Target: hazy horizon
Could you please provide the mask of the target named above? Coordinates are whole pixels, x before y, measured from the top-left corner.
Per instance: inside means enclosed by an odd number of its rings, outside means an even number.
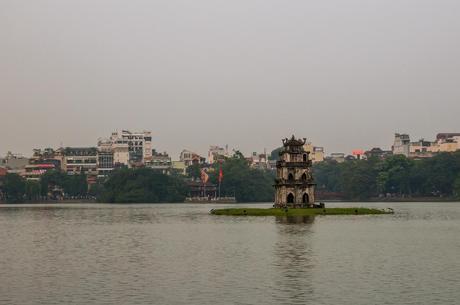
[[[205,154],[210,145],[228,145],[245,153],[268,151],[280,146],[282,138],[295,134],[325,148],[327,154],[376,147],[390,149],[395,132],[408,133],[413,141],[419,138],[434,139],[438,132],[460,132],[459,114],[460,110],[460,25],[458,1],[366,1],[362,0],[338,1],[215,1],[125,1],[109,0],[50,1],[0,0],[0,35],[2,42],[0,53],[0,157],[8,151],[31,155],[33,148],[68,146],[95,146],[98,138],[107,137],[115,130],[152,130],[154,149],[169,152],[175,160],[182,148]]]

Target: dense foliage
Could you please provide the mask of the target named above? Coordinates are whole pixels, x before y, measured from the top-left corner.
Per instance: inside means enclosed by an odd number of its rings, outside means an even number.
[[[5,201],[11,203],[16,203],[23,202],[26,189],[25,182],[23,178],[16,174],[8,174],[4,177],[3,186],[3,190]]]
[[[222,166],[223,176],[223,180],[221,186],[221,194],[223,195],[231,196],[235,195],[237,202],[272,202],[274,199],[274,190],[273,185],[275,176],[273,172],[269,171],[255,169],[251,169],[241,153],[237,153],[232,157],[227,159],[220,164],[216,163],[213,167],[213,170],[210,174],[210,181],[216,184],[218,183],[219,167]]]
[[[384,160],[375,159],[348,161],[343,163],[325,162],[315,164],[314,168],[315,178],[319,188],[332,192],[340,192],[348,199],[367,199],[372,197],[385,196],[408,197],[460,197],[460,152],[455,153],[443,153],[431,158],[416,160],[409,159],[401,155],[396,155]]]
[[[376,159],[347,161],[342,163],[330,161],[314,164],[314,175],[318,189],[343,195],[346,199],[363,200],[378,197],[437,197],[460,198],[460,152],[439,154],[432,158],[413,160],[400,155],[390,157],[384,160]],[[50,171],[44,174],[40,181],[27,181],[17,174],[7,174],[3,179],[2,184],[3,200],[14,203],[52,198],[55,193],[63,194],[65,198],[73,197],[96,196],[99,202],[118,203],[132,203],[183,202],[188,191],[183,176],[169,175],[147,168],[135,169],[122,168],[115,171],[105,182],[93,185],[88,189],[86,175],[71,175],[58,171]],[[235,196],[238,202],[272,202],[274,197],[274,171],[252,169],[242,154],[237,151],[234,156],[216,164],[208,171],[210,182],[218,184],[219,171],[222,167],[223,175],[221,190],[221,196]],[[201,166],[195,165],[188,169],[189,177],[200,179]]]
[[[54,170],[46,172],[41,178],[40,181],[41,196],[48,196],[52,191],[57,189],[62,190],[65,196],[76,197],[80,197],[88,195],[88,186],[87,179],[85,174],[73,175],[68,175],[61,171]]]
[[[132,169],[123,168],[114,171],[113,173],[102,186],[97,197],[99,202],[110,203],[150,203],[173,202],[183,202],[186,196],[187,190],[183,178],[172,175],[166,175],[158,171],[146,168]]]
[[[26,201],[38,201],[42,199],[58,199],[53,196],[57,194],[63,195],[65,198],[74,197],[84,197],[88,195],[88,186],[85,174],[77,175],[67,175],[62,172],[53,170],[47,172],[41,177],[40,181],[28,181],[22,177],[16,174],[7,174],[3,183],[3,190],[5,201],[13,203],[18,203]]]

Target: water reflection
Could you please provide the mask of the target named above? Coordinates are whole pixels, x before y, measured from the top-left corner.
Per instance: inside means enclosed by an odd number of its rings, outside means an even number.
[[[277,217],[276,222],[278,235],[278,239],[274,246],[275,267],[279,276],[276,281],[277,293],[273,296],[279,304],[304,304],[311,299],[313,294],[312,275],[313,262],[312,260],[313,252],[311,238],[312,240],[312,227],[314,223],[314,217],[310,216],[300,216],[298,217]]]
[[[315,218],[314,216],[280,216],[276,217],[276,223],[289,224],[311,224],[314,222]]]

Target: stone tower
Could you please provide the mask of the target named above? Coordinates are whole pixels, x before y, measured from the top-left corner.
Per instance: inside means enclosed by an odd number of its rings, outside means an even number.
[[[275,207],[313,207],[315,200],[314,193],[315,185],[312,174],[312,163],[309,157],[309,152],[303,149],[307,139],[296,139],[293,135],[291,139],[287,138],[283,140],[283,149],[280,153],[280,159],[277,163],[277,175],[276,182],[274,186],[276,191],[275,198]]]

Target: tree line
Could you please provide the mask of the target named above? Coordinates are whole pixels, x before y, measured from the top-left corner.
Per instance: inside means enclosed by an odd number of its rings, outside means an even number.
[[[274,171],[254,169],[249,166],[249,164],[241,152],[236,151],[233,156],[222,160],[213,164],[206,172],[209,176],[209,182],[219,185],[219,174],[221,170],[223,174],[223,178],[221,182],[220,191],[222,197],[235,197],[237,202],[272,202],[274,199],[274,190],[273,186],[275,177]],[[191,178],[197,180],[201,179],[201,172],[203,165],[196,164],[187,167],[187,175]]]
[[[26,201],[37,201],[51,199],[57,199],[77,197],[85,197],[91,195],[91,191],[88,187],[87,179],[85,174],[73,175],[67,175],[66,173],[56,170],[52,170],[43,174],[40,180],[27,180],[19,175],[12,173],[7,174],[3,179],[2,194],[5,201],[11,203],[18,203]]]
[[[5,177],[3,185],[4,201],[15,203],[27,201],[37,201],[49,199],[61,199],[94,196],[98,202],[113,203],[150,203],[173,202],[183,202],[188,194],[187,179],[201,179],[201,165],[193,165],[188,168],[186,177],[174,174],[170,175],[163,174],[162,172],[147,168],[135,168],[131,169],[125,168],[116,169],[107,179],[99,180],[96,184],[89,186],[85,175],[68,175],[63,172],[55,170],[46,172],[39,181],[28,181],[16,174],[9,174]],[[221,196],[235,196],[238,202],[273,202],[274,194],[273,184],[275,176],[273,172],[254,169],[250,168],[249,164],[241,153],[237,152],[234,156],[225,159],[222,163],[217,163],[206,169],[211,183],[218,184],[219,172],[221,168],[224,176],[221,185]]]
[[[341,194],[345,199],[364,200],[379,197],[437,197],[460,198],[460,152],[439,154],[434,157],[420,160],[409,159],[401,155],[392,156],[383,160],[375,158],[342,162],[328,161],[315,164],[313,168],[317,190]],[[153,169],[143,168],[130,169],[126,168],[116,169],[108,178],[88,187],[86,174],[71,175],[55,170],[45,173],[39,181],[28,181],[15,174],[7,174],[3,180],[2,192],[3,200],[9,202],[39,201],[45,199],[57,199],[56,196],[62,195],[66,198],[75,198],[91,196],[96,197],[98,202],[115,203],[136,203],[183,202],[189,191],[187,187],[186,179],[201,179],[201,165],[193,165],[188,168],[186,177],[179,175],[167,175]],[[221,188],[221,196],[235,196],[238,202],[272,202],[274,198],[274,185],[275,171],[252,169],[242,154],[237,151],[233,156],[211,166],[207,171],[211,183],[218,184],[220,168],[223,173]]]
[[[184,202],[187,192],[185,181],[180,175],[167,175],[159,171],[147,168],[138,168],[134,169],[122,168],[114,171],[107,180],[99,185],[97,193],[97,201],[103,203],[168,203]]]
[[[212,169],[209,174],[211,183],[218,184],[220,168],[222,169],[223,175],[223,179],[221,185],[221,193],[230,196],[234,195],[238,203],[239,202],[273,202],[274,198],[274,190],[273,186],[275,177],[274,171],[255,169],[251,168],[247,161],[241,153],[237,151],[233,157],[225,159],[222,163],[217,163],[213,164]]]
[[[340,163],[330,161],[318,163],[314,165],[315,180],[318,188],[326,191],[340,193],[347,199],[362,200],[378,197],[439,197],[460,198],[460,152],[455,153],[441,153],[431,158],[416,160],[407,158],[402,155],[394,155],[383,160],[376,158],[371,158],[367,160],[357,160]]]
[[[108,179],[96,187],[97,199],[99,202],[110,203],[152,203],[183,202],[188,194],[189,190],[186,183],[187,179],[201,179],[202,165],[196,165],[188,166],[187,173],[187,177],[173,174],[167,175],[159,171],[146,168],[131,169],[125,168],[117,169],[110,175]],[[206,170],[209,177],[209,182],[217,185],[219,182],[219,173],[222,168],[223,178],[221,185],[221,192],[222,196],[235,196],[238,202],[269,202],[273,201],[274,195],[273,183],[275,177],[273,172],[258,170],[250,168],[249,164],[241,153],[236,152],[234,156],[227,158],[220,163],[216,163]]]

